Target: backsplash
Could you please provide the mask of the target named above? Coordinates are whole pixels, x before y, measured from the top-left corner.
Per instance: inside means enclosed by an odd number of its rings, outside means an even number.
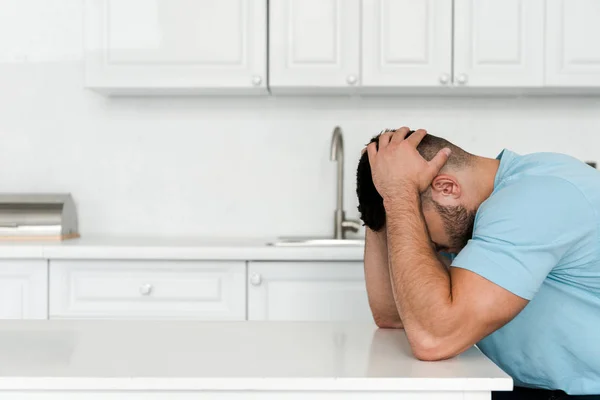
[[[525,98],[509,97],[364,97],[296,97],[126,98],[109,99],[82,89],[82,8],[80,0],[6,0],[0,17],[0,191],[71,192],[77,204],[82,235],[102,234],[131,235],[258,236],[332,234],[335,203],[335,164],[329,161],[330,138],[334,125],[342,126],[345,142],[345,208],[349,217],[357,217],[354,189],[355,167],[362,147],[378,130],[406,125],[442,136],[477,154],[493,157],[505,146],[519,153],[542,151],[561,151],[590,162],[600,160],[600,98],[538,97]]]

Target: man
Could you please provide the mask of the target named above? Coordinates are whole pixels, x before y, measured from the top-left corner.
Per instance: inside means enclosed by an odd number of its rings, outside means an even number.
[[[495,160],[472,155],[447,141],[420,130],[414,132],[405,127],[395,131],[387,131],[371,141],[360,160],[357,175],[357,191],[361,218],[366,225],[365,272],[370,306],[377,325],[383,328],[404,328],[415,356],[423,360],[439,360],[455,356],[475,344],[515,380],[515,392],[495,393],[494,398],[561,398],[567,395],[600,395],[600,173],[579,160],[561,154],[541,153],[522,156],[505,149]],[[445,266],[439,252],[456,254],[450,267]]]

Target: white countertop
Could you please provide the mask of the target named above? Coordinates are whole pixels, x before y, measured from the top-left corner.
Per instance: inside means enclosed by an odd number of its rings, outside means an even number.
[[[245,260],[249,261],[272,260],[284,260],[363,261],[363,246],[329,247],[276,247],[266,245],[272,238],[258,239],[198,238],[120,237],[84,237],[79,239],[67,240],[60,242],[0,242],[0,259],[39,259],[158,259],[181,260]]]
[[[283,390],[306,391],[316,390],[373,391],[474,391],[512,390],[512,380],[474,347],[454,359],[438,362],[420,362],[412,356],[403,330],[379,330],[372,324],[265,322],[227,322],[223,323],[184,321],[51,321],[0,321],[0,391],[101,390]]]

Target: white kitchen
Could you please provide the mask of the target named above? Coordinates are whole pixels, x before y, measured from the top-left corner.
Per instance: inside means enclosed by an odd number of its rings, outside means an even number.
[[[368,141],[384,129],[406,126],[443,137],[474,154],[494,158],[505,148],[519,153],[562,152],[594,166],[600,157],[600,0],[0,0],[0,400],[159,399],[492,399],[492,392],[513,390],[513,378],[474,346],[447,361],[421,361],[415,357],[403,329],[379,329],[373,320],[365,282],[365,230],[357,208],[357,164]]]

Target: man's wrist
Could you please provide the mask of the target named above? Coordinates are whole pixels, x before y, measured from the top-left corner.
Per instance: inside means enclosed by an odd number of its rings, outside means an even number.
[[[400,191],[390,196],[383,197],[383,204],[387,214],[392,213],[399,210],[411,210],[420,203],[420,194],[416,188],[412,188],[409,186]]]

